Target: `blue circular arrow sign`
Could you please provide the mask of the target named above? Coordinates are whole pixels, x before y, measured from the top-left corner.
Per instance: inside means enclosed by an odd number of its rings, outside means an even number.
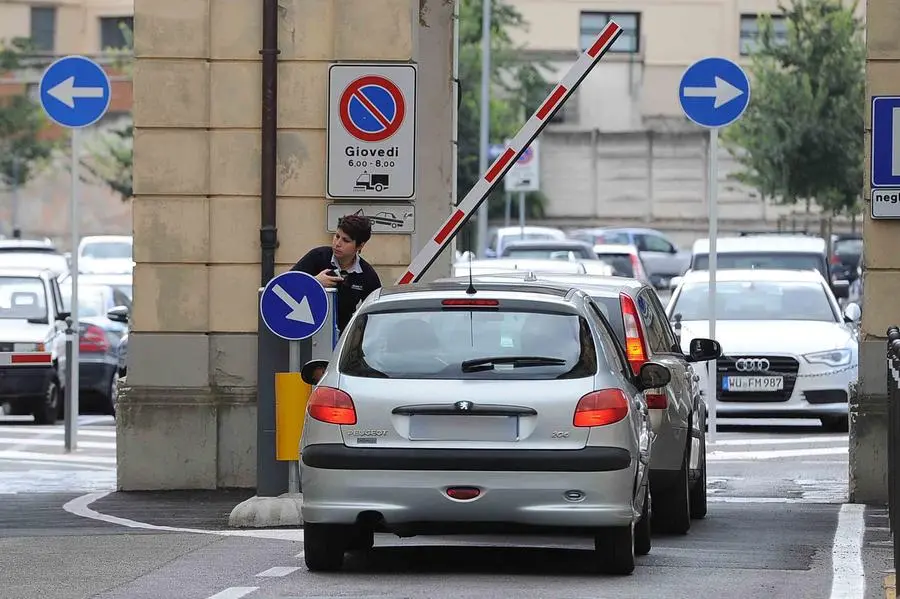
[[[265,287],[260,298],[260,313],[265,325],[273,334],[288,340],[302,340],[313,336],[320,330],[327,320],[328,312],[328,302],[327,293],[322,285],[312,276],[306,273],[297,271],[289,271],[273,277]]]
[[[88,58],[80,56],[66,56],[55,61],[43,73],[39,86],[40,104],[49,118],[63,127],[73,129],[86,127],[98,122],[108,110],[111,98],[111,87],[109,79],[103,67]]]
[[[746,74],[738,64],[725,58],[711,57],[699,60],[687,68],[682,77],[679,87],[679,101],[686,117],[695,123],[706,128],[719,128],[729,125],[741,117],[749,104],[750,96],[750,83]]]

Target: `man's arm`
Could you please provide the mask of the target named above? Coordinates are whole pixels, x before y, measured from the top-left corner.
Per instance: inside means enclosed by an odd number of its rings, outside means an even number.
[[[319,274],[328,265],[323,265],[316,248],[314,249],[309,251],[302,257],[297,262],[291,269],[293,271],[300,271],[315,276]]]

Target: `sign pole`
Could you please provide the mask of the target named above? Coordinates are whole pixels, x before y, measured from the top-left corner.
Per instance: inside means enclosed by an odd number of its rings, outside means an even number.
[[[519,192],[518,202],[519,214],[520,236],[524,241],[524,230],[526,218],[525,211],[526,206],[525,203],[525,192]]]
[[[716,285],[718,217],[717,203],[718,189],[718,128],[710,128],[707,162],[708,182],[709,255],[708,309],[709,317],[709,338],[716,339]],[[712,360],[707,363],[708,373],[708,439],[710,444],[714,444],[717,430],[716,410],[717,402],[717,360]]]
[[[302,342],[298,340],[291,340],[289,343],[289,372],[299,373],[302,367],[301,360]],[[299,477],[299,461],[288,461],[288,493],[292,494],[296,494],[300,492]]]
[[[71,131],[71,197],[70,201],[71,251],[71,276],[70,280],[72,285],[70,315],[72,321],[73,339],[71,352],[72,360],[66,364],[68,384],[65,390],[65,400],[66,404],[65,417],[66,427],[70,443],[66,447],[66,451],[74,451],[77,447],[78,418],[79,414],[79,342],[80,338],[78,282],[79,274],[78,253],[79,239],[79,178],[78,171],[80,147],[80,129],[74,127]]]
[[[490,97],[492,4],[491,0],[482,0],[482,4],[481,77],[480,117],[480,131],[479,172],[483,173],[487,170],[488,162],[490,119]],[[488,204],[486,201],[478,211],[477,218],[476,240],[475,253],[477,258],[484,258],[488,239]]]

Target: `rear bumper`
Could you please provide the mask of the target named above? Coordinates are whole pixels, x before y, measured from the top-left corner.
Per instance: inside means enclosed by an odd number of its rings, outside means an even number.
[[[604,472],[454,471],[376,470],[330,470],[311,467],[304,461],[301,466],[301,481],[304,497],[301,517],[308,523],[352,524],[363,521],[375,524],[378,529],[399,534],[438,534],[501,531],[513,533],[552,528],[572,534],[589,534],[592,528],[627,525],[637,518],[632,504],[636,464],[624,469]],[[473,500],[459,501],[446,496],[446,488],[456,486],[477,487],[481,494]],[[566,498],[566,491],[580,491],[584,497],[575,501]]]
[[[38,366],[22,366],[0,367],[0,402],[19,403],[35,403],[42,402],[45,398],[48,386],[50,382],[56,374],[55,369],[47,364]]]
[[[79,390],[99,394],[105,396],[109,394],[111,381],[113,374],[117,367],[115,363],[100,361],[89,361],[79,360]]]
[[[615,447],[588,447],[578,450],[505,450],[417,449],[395,448],[354,448],[339,444],[318,444],[304,447],[301,460],[305,466],[326,470],[446,471],[477,471],[492,472],[519,471],[542,472],[601,472],[618,471],[628,468],[632,462],[631,454],[627,449]]]

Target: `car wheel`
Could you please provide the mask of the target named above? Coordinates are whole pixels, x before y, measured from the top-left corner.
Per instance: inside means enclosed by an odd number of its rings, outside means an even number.
[[[628,575],[633,572],[635,565],[635,525],[633,523],[626,526],[618,527],[610,527],[600,530],[595,537],[595,549],[599,571],[605,574]]]
[[[648,483],[644,493],[644,499],[641,517],[635,528],[635,554],[640,556],[647,555],[650,551],[652,546],[651,533],[651,515],[650,511],[651,497]]]
[[[107,414],[115,416],[116,412],[118,395],[118,388],[119,376],[118,369],[115,369],[112,375],[107,400]]]
[[[41,404],[34,409],[33,414],[36,423],[42,425],[51,425],[57,423],[60,395],[60,389],[58,380],[54,376],[48,384]]]
[[[306,523],[304,527],[304,560],[309,571],[320,572],[338,571],[342,569],[344,561],[344,555],[349,546],[348,527],[339,525],[321,524],[312,524]]]
[[[696,519],[703,519],[707,514],[707,469],[706,446],[705,433],[701,433],[699,446],[700,458],[700,472],[691,489],[689,501],[691,518]]]
[[[668,487],[661,489],[652,489],[653,502],[652,513],[654,528],[664,532],[676,534],[687,534],[691,526],[689,460],[689,454],[690,443],[688,443],[680,470],[677,472],[675,481]]]

